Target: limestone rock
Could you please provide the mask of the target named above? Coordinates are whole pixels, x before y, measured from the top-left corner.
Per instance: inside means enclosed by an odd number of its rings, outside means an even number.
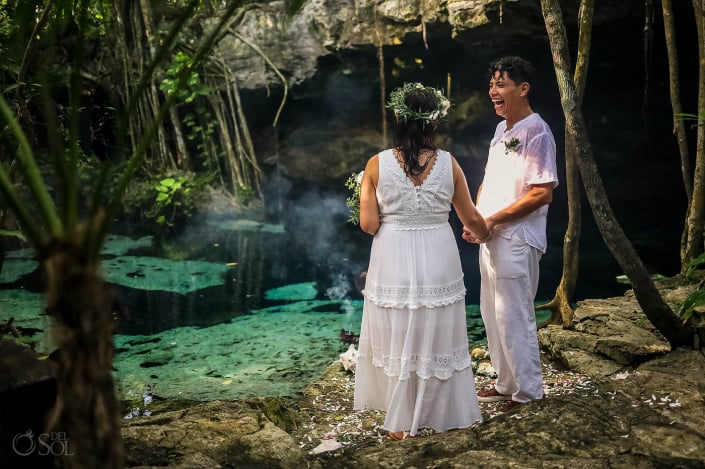
[[[152,417],[137,417],[124,422],[123,433],[128,468],[138,465],[173,467],[188,467],[189,461],[201,460],[205,464],[192,467],[301,467],[305,455],[287,433],[267,419],[257,408],[253,408],[245,402],[215,402],[183,404],[181,409],[161,411],[157,406]]]
[[[264,412],[260,402],[173,403],[177,410],[154,408],[153,417],[140,417],[125,421],[123,430],[127,451],[128,467],[264,467],[273,468],[448,467],[527,468],[565,467],[588,469],[610,467],[702,467],[705,460],[705,430],[703,426],[705,394],[705,357],[701,351],[686,348],[665,351],[662,339],[634,305],[630,294],[620,298],[581,301],[576,315],[582,331],[550,327],[539,330],[544,361],[558,361],[580,373],[588,374],[589,387],[580,392],[550,392],[544,400],[528,403],[512,413],[496,415],[489,404],[481,404],[484,422],[476,427],[426,435],[396,443],[376,431],[384,413],[368,413],[366,421],[352,407],[352,377],[337,359],[294,405],[299,421],[278,417],[274,414],[290,412],[283,401]],[[344,423],[350,429],[333,439],[327,434]],[[302,451],[304,443],[316,451]]]
[[[0,392],[32,384],[41,381],[54,379],[57,372],[57,366],[55,360],[40,359],[40,355],[26,347],[15,343],[11,338],[0,337]]]
[[[451,35],[464,44],[489,46],[496,37],[511,35],[526,41],[534,41],[546,33],[540,9],[535,2],[526,0],[385,0],[378,2],[367,0],[352,2],[341,0],[309,0],[296,12],[288,14],[289,3],[281,1],[269,2],[247,11],[235,29],[237,34],[228,35],[218,44],[217,53],[234,75],[239,88],[256,89],[282,85],[280,78],[261,56],[260,51],[286,76],[289,86],[297,85],[315,76],[322,58],[337,55],[342,51],[377,47],[380,42],[387,46],[420,41],[424,32],[427,41]],[[630,2],[619,2],[619,5],[606,5],[604,10],[594,16],[596,25],[611,19],[634,13]],[[563,15],[570,22],[576,17],[575,6],[567,5]]]
[[[224,453],[222,459],[227,467],[268,467],[295,468],[302,467],[304,455],[290,435],[280,428],[267,420],[262,427],[255,433],[234,436],[223,443],[220,449]]]

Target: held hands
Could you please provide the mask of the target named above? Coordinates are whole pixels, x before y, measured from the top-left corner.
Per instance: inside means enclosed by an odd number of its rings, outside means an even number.
[[[472,243],[476,243],[480,244],[485,243],[491,239],[492,233],[491,229],[488,229],[487,234],[483,237],[479,237],[468,228],[464,226],[463,229],[462,238],[466,241]]]

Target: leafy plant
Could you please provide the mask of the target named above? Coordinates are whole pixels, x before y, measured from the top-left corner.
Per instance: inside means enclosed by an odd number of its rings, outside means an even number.
[[[240,185],[237,190],[237,195],[242,204],[246,206],[254,199],[256,193],[253,187],[248,185]]]
[[[705,305],[705,289],[701,287],[700,289],[690,294],[686,299],[680,309],[679,314],[683,320],[684,323],[688,321],[692,316],[697,308]]]
[[[45,423],[47,431],[58,429],[71,435],[72,457],[55,461],[63,467],[124,468],[124,451],[112,374],[114,317],[114,293],[100,274],[100,253],[109,225],[119,210],[128,185],[133,179],[166,116],[177,100],[177,92],[169,95],[144,133],[137,136],[137,144],[120,173],[114,188],[106,190],[107,164],[93,183],[92,198],[79,197],[80,118],[83,69],[81,68],[85,35],[79,35],[67,73],[68,133],[64,133],[54,112],[48,86],[43,86],[48,152],[56,173],[56,187],[51,189],[45,182],[33,149],[21,124],[21,112],[0,93],[0,123],[4,131],[0,136],[0,148],[12,148],[17,160],[17,175],[23,179],[22,187],[16,183],[6,162],[0,162],[0,193],[4,204],[22,226],[22,233],[32,247],[45,272],[46,292],[45,312],[53,318],[52,336],[59,351],[56,379],[56,403]],[[174,23],[142,74],[118,121],[120,130],[138,111],[138,103],[151,82],[158,65],[172,48],[175,39],[199,4],[199,0],[189,0],[186,10]],[[46,12],[57,12],[52,18],[59,30],[89,23],[86,2],[46,2]],[[241,2],[230,2],[221,18],[197,49],[186,71],[198,69],[223,32]],[[187,72],[179,75],[177,90],[186,84]],[[64,7],[75,4],[79,9],[72,14]],[[16,2],[34,9],[33,2]],[[50,83],[50,76],[46,74],[42,84]],[[78,209],[83,201],[88,207]]]
[[[217,166],[217,162],[213,163],[215,155],[209,155],[209,144],[210,136],[214,133],[216,126],[216,121],[207,107],[200,101],[193,102],[193,112],[189,112],[184,116],[182,121],[188,131],[186,138],[195,144],[195,149],[197,153],[205,156],[205,160],[204,164],[207,166]]]
[[[705,120],[705,111],[699,115],[688,113],[678,113],[674,115],[678,118],[687,121],[696,121],[691,127],[695,127],[699,125],[703,125],[703,121]]]
[[[184,174],[177,177],[167,177],[160,180],[153,186],[157,193],[150,213],[156,217],[156,222],[161,225],[169,224],[173,222],[177,212],[181,207],[186,215],[190,214],[193,205],[189,196],[191,192],[191,182]],[[172,211],[168,220],[165,212]]]
[[[345,183],[346,188],[352,191],[346,200],[346,205],[348,206],[350,213],[348,221],[356,225],[359,224],[360,210],[360,193],[362,178],[365,171],[359,171],[361,172],[351,174]]]
[[[21,231],[13,230],[6,230],[0,229],[0,236],[4,236],[13,237],[21,240],[25,242],[26,242],[26,238],[25,237],[22,233]]]
[[[694,280],[694,273],[700,266],[705,265],[705,252],[697,257],[691,260],[688,264],[684,275],[690,280]]]
[[[173,62],[166,72],[167,77],[160,83],[160,89],[165,92],[168,96],[175,94],[178,100],[188,103],[192,102],[196,97],[210,94],[210,89],[207,85],[200,83],[200,78],[194,67],[195,59],[183,52],[178,52],[174,57]]]
[[[687,322],[692,316],[697,308],[705,305],[705,289],[702,281],[698,289],[689,295],[685,300],[680,309],[679,314],[683,320],[683,322]],[[700,266],[705,265],[705,252],[699,256],[691,260],[688,265],[685,273],[685,277],[691,280],[695,279],[694,273]]]
[[[166,205],[173,203],[175,196],[182,188],[184,194],[188,194],[190,190],[185,184],[186,180],[185,176],[180,176],[175,179],[170,177],[160,180],[155,187],[158,193],[155,202]]]
[[[187,129],[187,140],[194,143],[196,152],[205,155],[208,161],[209,140],[215,130],[216,122],[211,112],[202,99],[196,99],[200,97],[207,97],[211,92],[211,87],[201,82],[201,78],[194,66],[194,58],[183,52],[177,52],[172,63],[166,72],[166,76],[160,84],[160,89],[169,96],[173,95],[177,97],[179,104],[188,104],[189,108],[182,120]]]

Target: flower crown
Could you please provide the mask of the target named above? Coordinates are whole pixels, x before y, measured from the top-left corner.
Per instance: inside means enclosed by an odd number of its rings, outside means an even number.
[[[441,91],[432,87],[427,87],[420,83],[407,83],[390,93],[390,99],[386,107],[393,110],[394,114],[405,122],[409,120],[420,120],[426,123],[434,123],[445,117],[451,105],[450,101],[445,97]],[[409,93],[416,90],[425,90],[432,93],[436,96],[438,103],[438,108],[433,110],[420,112],[409,108],[406,104],[406,98]]]

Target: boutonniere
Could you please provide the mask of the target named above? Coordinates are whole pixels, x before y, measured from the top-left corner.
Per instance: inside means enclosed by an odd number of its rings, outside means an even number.
[[[503,142],[505,147],[505,154],[507,154],[511,151],[516,151],[521,143],[519,139],[515,137],[514,137],[509,140],[510,141],[505,141]]]

